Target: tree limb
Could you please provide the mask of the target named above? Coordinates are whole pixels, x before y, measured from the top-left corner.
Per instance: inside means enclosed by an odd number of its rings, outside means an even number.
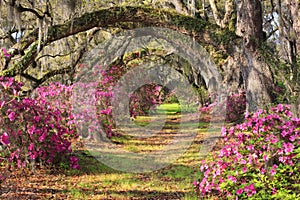
[[[196,41],[203,45],[212,45],[215,47],[220,49],[220,45],[216,42],[210,36],[209,28],[211,27],[210,23],[206,21],[177,13],[172,11],[157,9],[150,7],[137,7],[127,6],[125,7],[116,7],[104,9],[90,13],[86,13],[79,17],[60,25],[55,25],[49,28],[47,42],[41,44],[40,51],[46,45],[54,41],[82,32],[89,30],[95,27],[101,27],[106,28],[120,26],[124,29],[131,29],[130,24],[126,24],[129,22],[139,23],[143,26],[151,26],[169,28],[194,37]],[[38,30],[36,30],[20,40],[20,44],[21,49],[26,49],[31,45],[29,52],[24,56],[18,64],[0,73],[1,76],[14,76],[22,72],[27,69],[37,54],[37,50]]]

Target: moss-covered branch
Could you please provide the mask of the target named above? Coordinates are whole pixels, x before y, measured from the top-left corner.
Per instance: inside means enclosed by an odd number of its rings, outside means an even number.
[[[209,30],[212,26],[209,22],[184,15],[168,10],[157,9],[150,7],[133,7],[127,6],[125,7],[115,7],[104,9],[90,13],[87,13],[66,23],[49,27],[47,41],[44,42],[44,46],[54,41],[82,32],[89,30],[95,27],[101,27],[105,28],[110,27],[118,27],[120,26],[125,29],[129,29],[133,27],[129,22],[137,23],[141,26],[151,26],[169,28],[194,37],[201,45],[212,45],[219,49],[226,50],[223,45],[221,47],[219,44],[211,35],[211,31]],[[9,76],[14,76],[24,71],[30,64],[37,54],[38,29],[22,39],[21,44],[22,48],[26,48],[31,47],[27,54],[23,57],[19,63],[0,73],[0,75]]]
[[[21,61],[14,65],[12,67],[0,72],[0,76],[5,76],[12,77],[22,73],[25,69],[27,69],[30,64],[34,59],[37,53],[37,42],[34,42],[28,52],[22,57]]]

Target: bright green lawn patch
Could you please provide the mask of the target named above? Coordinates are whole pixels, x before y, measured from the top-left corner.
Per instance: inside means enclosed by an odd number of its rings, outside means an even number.
[[[157,113],[161,114],[166,113],[164,114],[170,115],[175,114],[181,111],[180,106],[178,103],[173,103],[169,104],[162,104],[158,106],[156,110],[157,110]]]

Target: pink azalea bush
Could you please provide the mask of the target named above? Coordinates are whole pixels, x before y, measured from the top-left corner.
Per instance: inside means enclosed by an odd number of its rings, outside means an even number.
[[[157,105],[161,104],[166,97],[166,95],[163,87],[155,84],[148,84],[141,87],[135,92],[131,95],[130,102],[130,113],[132,117],[136,118],[138,115],[143,116],[147,115],[149,113],[150,109],[154,109]]]
[[[300,139],[299,135],[300,129],[300,119],[293,116],[290,110],[290,106],[280,104],[275,107],[271,107],[269,111],[261,109],[250,115],[246,115],[246,119],[244,123],[231,127],[223,127],[222,132],[224,145],[221,150],[212,154],[210,158],[202,162],[200,169],[203,174],[200,180],[194,182],[195,188],[201,196],[217,195],[229,199],[237,199],[260,198],[264,199],[279,198],[286,198],[295,199],[300,196],[299,192],[300,178]]]
[[[115,65],[117,66],[112,66],[109,68],[105,70],[100,67],[101,66],[95,66],[99,69],[95,72],[99,71],[102,75],[97,88],[96,95],[96,105],[98,110],[99,118],[101,125],[101,126],[105,131],[107,136],[110,138],[119,134],[114,131],[115,125],[112,114],[112,98],[113,100],[115,94],[114,93],[113,89],[115,88],[116,84],[116,83],[125,72],[125,69],[120,66]]]
[[[91,105],[96,107],[97,113],[96,117],[98,121],[101,125],[100,127],[95,124],[90,127],[95,131],[101,132],[103,129],[109,138],[113,136],[117,136],[121,134],[121,133],[116,132],[115,126],[115,122],[113,118],[113,109],[120,109],[118,108],[113,108],[112,104],[115,99],[117,94],[120,97],[124,97],[128,95],[124,90],[118,88],[117,82],[127,73],[129,69],[123,66],[116,65],[108,67],[107,69],[104,69],[100,66],[96,65],[93,69],[94,71],[90,70],[91,76],[96,76],[101,74],[101,77],[97,85],[89,85],[85,83],[81,83],[80,87],[85,88],[85,91],[89,91],[96,88],[95,95],[95,102],[87,102],[87,98],[84,97],[84,93],[81,98],[84,105]],[[129,113],[131,117],[135,118],[139,115],[146,115],[150,108],[161,103],[165,95],[164,88],[158,85],[154,84],[148,84],[143,86],[136,91],[130,96],[129,105]],[[126,80],[127,87],[135,86],[136,82],[136,78],[135,80]],[[88,109],[88,113],[84,120],[89,121],[86,119],[94,118],[91,116],[87,117],[90,112]],[[144,78],[137,73],[135,78],[139,77],[139,78],[143,79]],[[91,119],[90,121],[92,124],[94,123]],[[102,130],[96,130],[100,128]]]
[[[228,122],[236,122],[243,118],[245,113],[246,107],[246,95],[245,91],[238,91],[240,92],[231,95],[226,98],[228,99],[224,102],[226,105],[226,114],[225,121]],[[201,112],[204,113],[208,114],[212,112],[213,108],[214,110],[217,105],[221,107],[225,104],[219,105],[221,104],[218,104],[217,100],[215,100],[211,103],[207,103],[202,107],[200,109]],[[216,95],[210,95],[212,99],[218,99],[214,96]]]
[[[97,65],[91,69],[87,69],[82,64],[77,75],[78,76],[86,75],[83,77],[96,76],[101,75],[99,80],[94,83],[89,80],[83,80],[79,78],[79,80],[76,84],[76,88],[79,88],[79,92],[72,96],[74,87],[74,85],[66,86],[59,83],[52,83],[47,86],[43,86],[36,89],[36,93],[35,99],[42,104],[45,102],[52,107],[59,109],[62,117],[73,130],[78,130],[82,137],[93,139],[102,137],[102,131],[109,138],[120,135],[115,128],[115,123],[112,114],[112,102],[115,97],[115,92],[118,92],[118,96],[127,95],[121,90],[117,91],[116,84],[122,76],[126,73],[128,69],[121,66],[110,66],[107,70]],[[145,115],[148,109],[152,106],[161,102],[162,98],[162,92],[163,88],[152,83],[141,88],[131,96],[129,110],[130,116],[134,118],[139,115]],[[76,101],[72,101],[71,97],[76,98]],[[128,82],[128,85],[136,84]],[[94,96],[91,98],[91,94]]]
[[[46,102],[48,106],[52,107],[50,108],[55,108],[59,110],[64,122],[66,122],[69,127],[74,130],[76,130],[76,122],[74,119],[74,115],[72,111],[72,103],[71,99],[72,95],[73,85],[64,85],[60,83],[56,82],[55,82],[45,86],[41,86],[37,88],[36,87],[35,94],[36,94],[34,98],[39,104],[43,104]],[[72,134],[72,137],[76,138],[77,134]]]
[[[36,95],[35,99],[40,102],[46,102],[52,107],[58,108],[61,111],[64,116],[73,118],[72,117],[71,111],[72,109],[72,105],[70,99],[72,95],[72,91],[73,87],[72,85],[68,86],[55,82],[56,83],[51,83],[47,86],[43,86],[39,87],[35,90],[36,94]]]
[[[71,139],[77,136],[68,124],[68,118],[64,117],[60,109],[53,106],[42,98],[35,99],[29,98],[21,98],[20,95],[21,88],[23,84],[15,81],[14,78],[0,77],[0,88],[1,92],[0,105],[0,141],[4,147],[2,154],[2,161],[9,162],[10,166],[25,167],[32,163],[39,163],[44,165],[55,164],[69,159],[69,162],[72,168],[79,169],[78,163],[70,156],[72,152],[71,145]]]

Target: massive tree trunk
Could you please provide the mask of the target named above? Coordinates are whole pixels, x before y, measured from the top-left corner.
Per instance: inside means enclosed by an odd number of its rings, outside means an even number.
[[[243,37],[243,42],[242,46],[240,50],[236,55],[236,59],[240,61],[241,70],[247,93],[247,111],[254,111],[259,107],[263,107],[267,103],[272,102],[273,80],[272,74],[270,70],[266,64],[263,60],[258,49],[259,44],[264,40],[264,36],[262,24],[263,24],[261,3],[260,0],[241,0],[237,2],[237,22],[236,31],[237,35]]]

